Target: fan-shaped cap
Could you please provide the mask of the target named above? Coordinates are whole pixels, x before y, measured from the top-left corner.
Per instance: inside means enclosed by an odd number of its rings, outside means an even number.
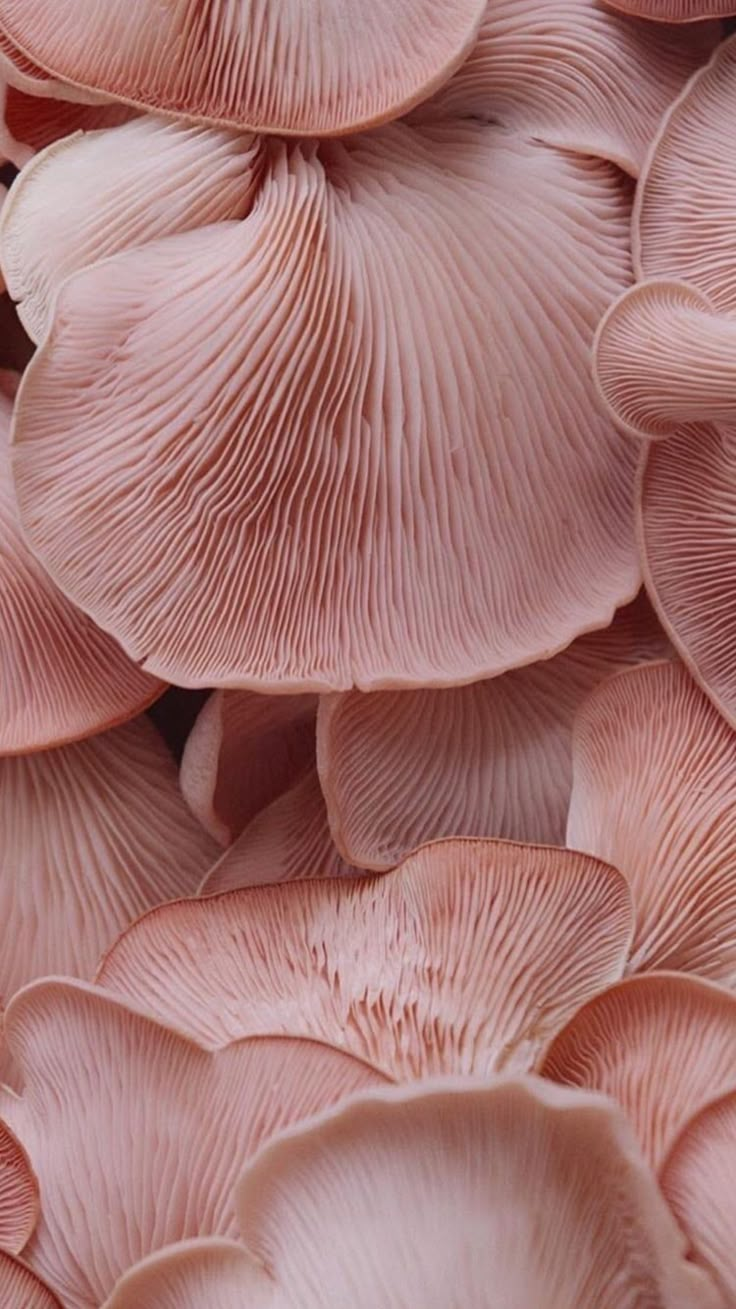
[[[417,108],[416,118],[482,116],[558,148],[611,160],[632,176],[637,177],[663,114],[694,71],[705,61],[722,34],[717,22],[686,31],[665,25],[652,26],[614,14],[598,0],[489,0],[474,49],[456,75],[430,101]]]
[[[316,696],[260,696],[246,692],[220,691],[212,694],[202,709],[188,739],[182,760],[180,777],[182,790],[192,810],[206,828],[223,845],[230,845],[257,815],[287,790],[314,761]]]
[[[706,1103],[736,1085],[736,997],[721,988],[693,977],[671,973],[654,973],[622,981],[591,999],[554,1039],[541,1065],[542,1074],[564,1084],[606,1092],[623,1106],[633,1123],[648,1160],[659,1169],[683,1124]]]
[[[134,716],[164,690],[163,685],[134,665],[114,641],[99,630],[59,592],[31,552],[21,532],[12,481],[9,441],[15,379],[11,373],[0,375],[0,685],[2,689],[2,712],[0,716],[0,754],[28,753],[99,732],[103,728]]]
[[[621,974],[632,928],[628,885],[614,869],[574,852],[493,842],[447,841],[425,847],[386,876],[293,883],[240,891],[203,901],[183,901],[147,916],[121,937],[104,961],[98,979],[103,985],[140,1001],[208,1046],[216,1047],[247,1033],[273,1031],[314,1036],[352,1051],[397,1077],[527,1067],[548,1039],[584,999]]]
[[[10,161],[18,168],[23,168],[36,152],[74,132],[111,128],[130,119],[134,112],[126,106],[117,104],[87,104],[44,96],[39,97],[3,81],[0,66],[0,101],[2,108],[0,115],[0,156]]]
[[[315,878],[331,878],[351,876],[359,871],[342,858],[333,840],[317,771],[315,765],[307,767],[300,778],[257,815],[211,869],[201,888],[201,894],[214,894],[251,886]]]
[[[484,1309],[493,1300],[510,1308],[604,1309],[694,1309],[718,1304],[704,1273],[686,1264],[684,1242],[618,1113],[599,1097],[566,1092],[532,1079],[486,1085],[449,1083],[382,1093],[355,1102],[313,1124],[285,1132],[253,1160],[240,1183],[240,1221],[246,1245],[254,1257],[208,1243],[175,1249],[127,1276],[105,1309],[197,1309],[204,1304],[213,1309],[283,1309],[298,1303],[302,1309],[369,1309],[388,1304],[443,1309],[449,1304]],[[179,1301],[171,1299],[172,1284],[179,1290]]]
[[[736,1093],[732,1092],[708,1106],[687,1123],[674,1145],[662,1169],[660,1180],[665,1196],[679,1223],[691,1243],[695,1259],[713,1275],[722,1289],[726,1306],[736,1303],[736,1254],[733,1237],[736,1224],[736,1199],[733,1182],[736,1165]]]
[[[144,107],[265,132],[327,135],[376,124],[396,116],[430,93],[454,71],[474,41],[485,6],[484,0],[380,0],[367,7],[356,0],[231,0],[205,0],[194,8],[184,0],[174,0],[163,9],[152,0],[97,5],[91,0],[58,0],[51,26],[40,0],[1,0],[0,22],[9,39],[39,64],[69,82],[96,89]]]
[[[24,169],[3,209],[0,231],[0,255],[9,292],[19,304],[18,312],[31,338],[37,343],[46,336],[58,286],[75,271],[119,251],[210,223],[242,218],[250,209],[264,159],[260,142],[250,135],[183,125],[147,114],[109,130],[68,136],[40,154]],[[73,112],[94,112],[84,106],[65,106]],[[12,114],[5,117],[12,127]]]
[[[468,682],[553,653],[582,632],[603,625],[639,585],[632,522],[634,453],[598,413],[587,361],[594,325],[629,277],[628,195],[619,171],[606,164],[551,150],[491,125],[457,121],[423,127],[398,124],[368,135],[318,146],[272,142],[258,198],[243,222],[206,228],[115,256],[67,280],[59,294],[53,328],[26,375],[18,401],[16,479],[26,532],[55,581],[149,670],[184,685],[237,685],[257,690],[338,690]],[[102,481],[112,489],[103,508],[91,493]]]
[[[611,862],[628,877],[634,900],[636,926],[629,967],[633,970],[655,968],[694,972],[736,988],[736,869],[733,854],[736,837],[736,734],[721,718],[681,665],[664,661],[618,674],[596,689],[584,704],[576,722],[573,747],[574,775],[566,843]]]
[[[189,813],[177,786],[176,768],[156,730],[144,717],[86,742],[31,756],[0,759],[0,829],[3,835],[0,862],[0,918],[5,926],[0,957],[0,994],[6,1001],[19,986],[51,970],[89,977],[116,934],[150,906],[195,891],[218,849]]]
[[[25,1253],[33,1268],[57,1291],[67,1309],[97,1309],[125,1269],[153,1250],[188,1236],[236,1233],[232,1185],[250,1155],[271,1133],[352,1093],[386,1081],[377,1071],[341,1052],[314,1042],[262,1037],[240,1042],[213,1054],[85,983],[52,979],[33,985],[15,997],[6,1015],[6,1037],[26,1080],[23,1099],[7,1096],[2,1111],[27,1148],[39,1176],[44,1201],[39,1225]]]
[[[664,653],[668,644],[644,596],[618,613],[610,628],[584,636],[555,657],[487,681],[460,688],[365,695],[355,692],[323,698],[318,715],[318,761],[333,838],[345,857],[358,866],[379,870],[392,866],[423,842],[451,835],[492,837],[563,845],[572,778],[571,741],[573,718],[582,700],[599,680],[619,667]]]
[[[27,1243],[35,1227],[39,1209],[39,1193],[38,1182],[26,1153],[18,1140],[5,1123],[0,1121],[0,1250],[13,1254],[19,1254]],[[0,1273],[0,1286],[3,1279]]]
[[[25,1264],[4,1252],[0,1252],[0,1301],[5,1309],[64,1309],[56,1297]]]

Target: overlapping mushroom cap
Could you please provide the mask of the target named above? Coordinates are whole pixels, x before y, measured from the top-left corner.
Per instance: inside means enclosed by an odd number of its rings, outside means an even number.
[[[636,171],[643,137],[696,60],[668,29],[645,46],[638,27],[583,0],[556,9],[546,37],[542,17],[518,2],[489,10],[471,70],[407,121],[337,142],[266,142],[259,183],[247,216],[148,243],[81,272],[63,285],[54,324],[24,383],[16,434],[16,478],[26,531],[55,580],[147,669],[185,685],[238,685],[260,690],[327,690],[463,683],[548,656],[585,631],[602,626],[638,586],[631,513],[635,457],[599,413],[587,368],[591,336],[605,306],[629,281],[629,188],[609,157]],[[50,284],[39,226],[16,244],[18,285],[43,290]],[[62,231],[63,268],[79,267],[97,249],[86,220]],[[132,193],[134,154],[96,182],[109,202]],[[549,66],[557,126],[548,140],[540,129],[540,50]],[[199,171],[217,189],[211,139]],[[31,178],[18,189],[17,215],[34,194]],[[112,489],[103,507],[91,493],[102,482]],[[93,147],[83,141],[74,157],[92,159]],[[642,75],[626,76],[630,57]]]
[[[196,1241],[165,1252],[125,1276],[104,1309],[295,1309],[376,1309],[376,1305],[485,1309],[491,1301],[512,1309],[634,1309],[712,1309],[719,1296],[703,1272],[687,1263],[685,1244],[621,1119],[607,1101],[527,1079],[486,1085],[453,1083],[372,1094],[305,1127],[294,1128],[264,1148],[246,1171],[238,1187],[239,1223],[245,1246]]]
[[[0,996],[4,1003],[26,982],[54,971],[89,978],[116,934],[147,908],[182,894],[194,894],[217,852],[217,847],[189,813],[177,786],[176,768],[156,730],[144,717],[82,743],[26,757],[0,759],[0,917],[4,925],[0,965]],[[1,1080],[7,1080],[8,1066],[3,1066]]]
[[[98,1309],[120,1275],[134,1262],[164,1245],[191,1236],[236,1234],[233,1184],[252,1152],[276,1130],[358,1091],[385,1083],[384,1076],[352,1057],[314,1042],[265,1037],[244,1041],[212,1054],[91,986],[53,979],[28,987],[13,1000],[6,1016],[6,1037],[25,1081],[22,1099],[6,1094],[0,1104],[2,1115],[23,1143],[38,1174],[43,1199],[40,1222],[23,1256],[58,1294],[66,1309]]]
[[[0,1296],[4,1309],[64,1309],[58,1299],[24,1263],[3,1252],[0,1252]]]
[[[37,63],[69,82],[92,88],[145,107],[188,117],[277,133],[330,134],[376,124],[398,115],[446,79],[473,43],[485,5],[484,0],[408,0],[400,5],[384,0],[366,6],[353,0],[203,0],[194,7],[185,0],[173,0],[163,9],[152,0],[112,0],[101,7],[92,0],[58,0],[51,25],[41,0],[2,0],[0,22],[6,35]]]
[[[596,351],[597,378],[602,395],[625,428],[651,440],[642,458],[639,498],[639,527],[647,586],[665,626],[692,671],[724,715],[736,724],[736,683],[732,653],[736,633],[731,598],[734,573],[734,517],[736,336],[733,317],[736,306],[736,261],[732,236],[736,219],[736,179],[729,127],[736,105],[736,37],[721,44],[710,65],[696,75],[662,121],[640,183],[634,218],[634,250],[640,283],[612,306],[599,329]]]
[[[655,21],[669,23],[691,23],[713,18],[723,18],[736,13],[736,0],[605,0],[611,7],[624,13]]]
[[[459,688],[365,695],[357,692],[323,698],[318,714],[318,763],[332,834],[344,857],[363,868],[390,868],[423,842],[455,834],[563,844],[572,782],[572,724],[581,702],[599,681],[617,668],[665,653],[666,640],[646,600],[642,597],[618,613],[609,628],[580,638],[558,656],[490,680]]]
[[[550,1037],[585,999],[622,974],[631,934],[631,903],[625,880],[615,870],[589,857],[566,851],[493,842],[447,841],[425,847],[386,876],[292,883],[234,892],[210,899],[181,901],[146,916],[122,936],[103,963],[98,979],[102,985],[132,998],[213,1049],[250,1033],[275,1031],[317,1037],[365,1058],[395,1077],[529,1067]]]
[[[112,639],[101,631],[57,590],[31,552],[21,532],[12,480],[9,442],[14,390],[18,380],[12,374],[0,374],[0,754],[26,753],[87,736],[135,715],[163,691],[163,686],[134,665]]]
[[[736,838],[736,733],[720,717],[680,663],[657,662],[617,674],[595,690],[580,710],[573,736],[573,783],[567,830],[567,844],[609,861],[628,877],[634,900],[636,925],[629,970],[668,969],[694,973],[736,987],[736,868],[733,855]]]

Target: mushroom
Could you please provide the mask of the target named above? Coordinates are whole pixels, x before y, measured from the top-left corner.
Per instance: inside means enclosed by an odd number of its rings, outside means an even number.
[[[375,0],[369,7],[356,0],[275,0],[203,0],[194,7],[186,0],[171,0],[164,8],[154,0],[113,0],[101,7],[92,0],[57,0],[52,25],[39,0],[1,0],[0,27],[11,42],[43,68],[66,81],[142,106],[201,120],[279,134],[326,135],[372,126],[397,116],[440,85],[460,63],[474,41],[486,0]]]
[[[578,707],[597,682],[616,669],[666,652],[667,643],[644,596],[617,614],[610,628],[583,636],[556,657],[466,687],[364,695],[358,692],[323,697],[318,714],[318,764],[333,839],[346,861],[364,868],[380,870],[392,867],[421,843],[452,835],[492,837],[563,845],[572,779],[572,723]]]
[[[3,834],[0,875],[4,932],[0,964],[0,995],[6,1000],[22,985],[49,972],[67,972],[77,976],[90,976],[117,933],[143,911],[163,901],[195,892],[218,849],[189,813],[177,786],[176,767],[154,727],[142,718],[87,741],[30,756],[0,759],[0,830]],[[0,1081],[8,1079],[8,1067],[1,1065]]]
[[[448,1082],[363,1095],[308,1124],[293,1126],[266,1145],[247,1167],[236,1189],[242,1245],[194,1241],[166,1251],[125,1275],[103,1309],[291,1309],[371,1309],[389,1304],[444,1309],[449,1305],[480,1309],[492,1303],[515,1309],[640,1309],[716,1309],[720,1299],[706,1274],[686,1261],[686,1245],[618,1112],[601,1097],[566,1091],[531,1078],[485,1084]]]
[[[30,550],[20,528],[12,480],[9,438],[17,376],[0,372],[0,685],[2,689],[2,712],[0,716],[0,754],[28,753],[85,737],[136,715],[164,690],[163,684],[139,670],[112,639],[102,632],[58,591]]]
[[[39,1186],[26,1152],[17,1138],[4,1123],[0,1122],[0,1250],[13,1255],[20,1254],[28,1242],[36,1225],[39,1211]]]
[[[101,964],[98,983],[137,1002],[212,1049],[259,1031],[321,1038],[367,1060],[394,1078],[529,1068],[550,1037],[583,1002],[622,974],[631,934],[631,902],[625,879],[615,870],[587,856],[551,848],[461,840],[428,845],[385,876],[297,882],[241,890],[202,900],[184,900],[148,914],[121,936]]]
[[[695,973],[736,988],[736,871],[733,854],[736,835],[736,737],[679,663],[659,662],[620,673],[598,687],[580,709],[573,737],[573,783],[567,830],[567,844],[610,862],[626,875],[632,890],[637,921],[628,970],[665,969]]]
[[[736,1166],[736,1092],[731,1092],[704,1108],[685,1125],[666,1160],[660,1175],[660,1184],[671,1209],[690,1243],[695,1262],[709,1271],[721,1289],[727,1306],[736,1302],[736,1256],[733,1239],[735,1218],[733,1177]]]
[[[626,14],[658,22],[671,23],[693,23],[707,19],[727,17],[736,13],[736,0],[604,0],[610,7]]]
[[[736,676],[733,657],[736,628],[731,601],[734,572],[734,514],[736,337],[734,331],[736,280],[733,233],[736,222],[736,177],[727,127],[731,105],[736,104],[736,37],[722,43],[708,66],[695,76],[664,119],[641,178],[634,217],[634,255],[640,283],[612,305],[598,330],[595,371],[602,396],[625,429],[644,438],[638,500],[639,531],[647,589],[667,631],[691,672],[732,726],[736,726]]]
[[[359,1061],[315,1042],[266,1037],[242,1041],[214,1054],[92,986],[61,979],[48,979],[28,987],[13,1000],[6,1014],[6,1039],[24,1076],[25,1090],[21,1099],[7,1094],[0,1101],[1,1114],[23,1142],[39,1178],[43,1200],[40,1222],[23,1256],[69,1309],[98,1309],[121,1274],[134,1262],[167,1244],[191,1236],[236,1234],[232,1187],[250,1155],[271,1133],[352,1093],[385,1084],[385,1078]]]
[[[18,314],[35,344],[46,336],[58,287],[72,273],[114,253],[206,224],[243,218],[250,209],[263,163],[263,151],[258,140],[250,135],[178,124],[148,114],[111,129],[67,136],[41,152],[22,170],[3,209],[0,227],[0,256],[9,291],[18,304]]]
[[[595,996],[583,1006],[553,1040],[539,1068],[543,1075],[565,1085],[603,1092],[619,1102],[630,1117],[645,1154],[654,1169],[660,1168],[683,1125],[704,1105],[725,1091],[736,1089],[736,997],[722,988],[689,975],[661,972],[625,979]]]

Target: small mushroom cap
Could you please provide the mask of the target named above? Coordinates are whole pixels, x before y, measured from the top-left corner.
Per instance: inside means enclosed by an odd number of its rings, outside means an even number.
[[[2,689],[2,713],[0,717],[0,754],[29,753],[91,735],[133,716],[163,692],[163,684],[136,668],[113,639],[99,630],[59,592],[31,552],[20,528],[13,484],[9,441],[13,409],[12,391],[18,379],[12,374],[0,374],[0,685]]]
[[[695,1262],[709,1271],[723,1292],[725,1305],[736,1303],[736,1251],[734,1247],[734,1231],[736,1227],[736,1198],[733,1185],[736,1166],[736,1092],[732,1092],[707,1106],[685,1125],[666,1160],[660,1175],[660,1184],[670,1207],[691,1245]]]
[[[442,1083],[363,1096],[314,1122],[289,1129],[262,1150],[246,1170],[238,1190],[244,1251],[207,1242],[173,1248],[125,1277],[105,1309],[256,1309],[345,1309],[374,1309],[378,1305],[484,1309],[492,1302],[510,1309],[640,1309],[712,1309],[719,1301],[705,1274],[686,1263],[686,1246],[619,1113],[599,1096],[567,1092],[535,1079]]]
[[[270,1134],[351,1094],[386,1083],[384,1077],[356,1059],[315,1042],[266,1037],[241,1041],[213,1054],[90,985],[51,978],[27,988],[13,999],[6,1016],[6,1037],[25,1080],[23,1099],[5,1096],[1,1110],[26,1147],[36,1169],[44,1198],[39,1225],[25,1253],[32,1267],[59,1293],[66,1309],[97,1309],[130,1264],[171,1242],[198,1235],[236,1235],[233,1185],[251,1154]]]
[[[736,1087],[736,997],[718,986],[687,975],[661,972],[629,978],[596,995],[581,1008],[552,1042],[539,1068],[543,1075],[563,1084],[603,1092],[619,1102],[631,1120],[648,1161],[659,1170],[681,1128],[694,1113],[719,1094]]]
[[[356,692],[322,698],[318,718],[318,763],[333,839],[345,859],[360,867],[379,870],[394,866],[421,843],[453,835],[489,837],[563,845],[572,780],[572,726],[576,710],[598,681],[618,668],[666,653],[668,644],[644,595],[617,613],[610,628],[583,636],[559,655],[496,678],[459,688],[364,695]]]
[[[450,76],[474,43],[486,0],[375,0],[368,6],[357,0],[211,0],[202,0],[194,8],[185,0],[172,0],[163,8],[153,0],[116,1],[100,6],[92,0],[57,0],[52,25],[41,0],[1,0],[0,23],[8,38],[40,65],[66,81],[91,88],[143,107],[201,120],[277,134],[328,135],[375,125],[397,116],[428,95]]]
[[[249,1033],[277,1031],[311,1036],[348,1049],[396,1078],[529,1067],[552,1035],[585,999],[622,974],[632,928],[630,893],[622,875],[590,857],[552,848],[457,840],[427,845],[386,876],[298,882],[238,891],[208,899],[181,901],[146,916],[121,937],[104,960],[97,979],[101,984],[142,1004],[213,1049]]]
[[[636,926],[629,968],[633,971],[653,968],[696,973],[736,989],[736,869],[733,854],[736,831],[736,737],[680,663],[658,662],[617,674],[593,691],[580,710],[573,735],[573,783],[567,830],[567,844],[610,862],[625,874],[633,892]]]

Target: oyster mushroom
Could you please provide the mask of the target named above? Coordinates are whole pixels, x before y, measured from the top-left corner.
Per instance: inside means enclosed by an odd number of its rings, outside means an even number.
[[[364,1095],[309,1124],[295,1126],[264,1147],[245,1170],[236,1192],[243,1245],[196,1241],[163,1252],[124,1277],[104,1309],[264,1309],[345,1309],[370,1309],[386,1304],[483,1309],[494,1301],[511,1309],[590,1309],[639,1309],[703,1309],[718,1306],[718,1295],[705,1273],[686,1262],[686,1245],[618,1112],[601,1097],[565,1091],[534,1079],[486,1083],[443,1083]]]

